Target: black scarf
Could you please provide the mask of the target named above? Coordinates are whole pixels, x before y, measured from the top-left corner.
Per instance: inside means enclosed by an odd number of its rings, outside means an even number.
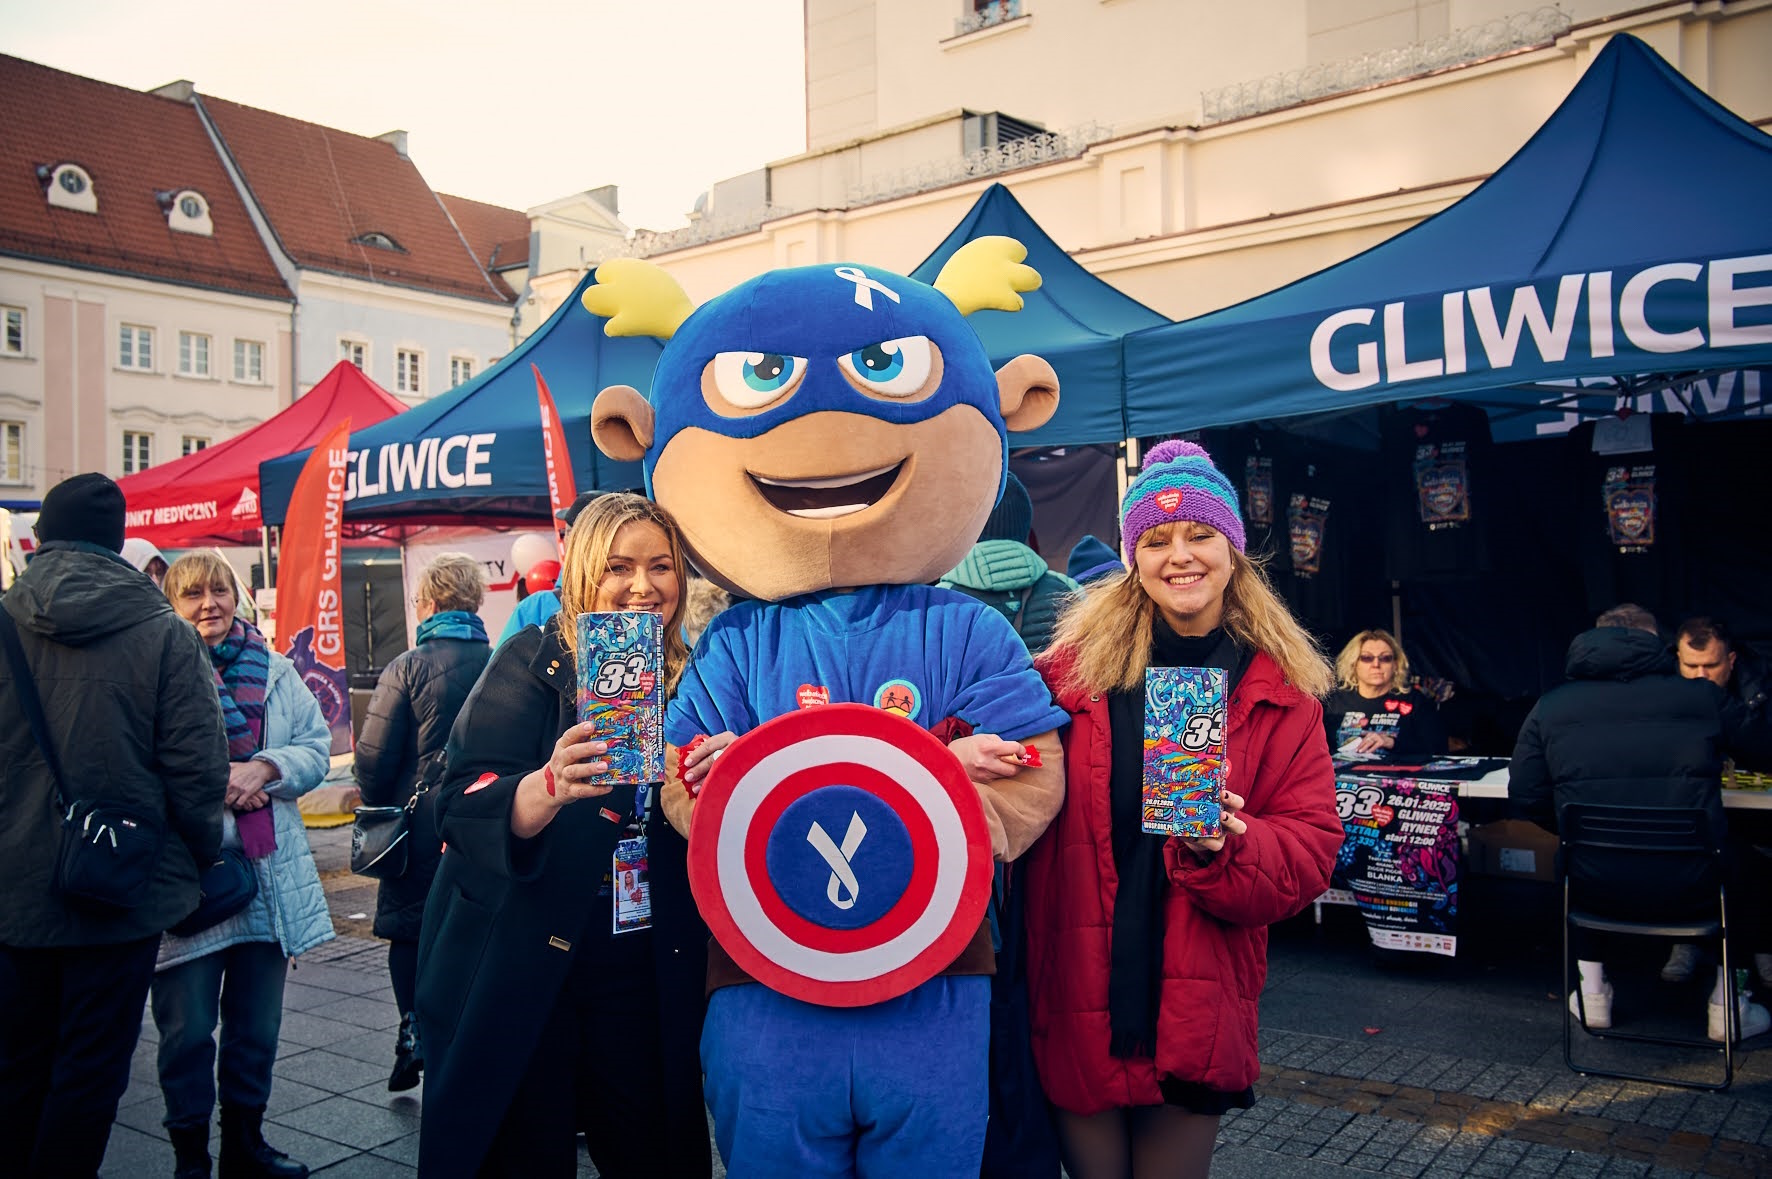
[[[1114,903],[1109,984],[1110,1051],[1117,1058],[1154,1056],[1165,926],[1161,907],[1167,883],[1164,856],[1166,837],[1142,833],[1144,689],[1142,684],[1134,690],[1108,693],[1111,756],[1110,777],[1111,837],[1119,884]],[[1177,635],[1158,613],[1154,620],[1149,667],[1213,667],[1227,670],[1227,699],[1253,657],[1220,628],[1198,637]]]

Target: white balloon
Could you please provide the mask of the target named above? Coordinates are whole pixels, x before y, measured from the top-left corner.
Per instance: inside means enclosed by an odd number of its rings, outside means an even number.
[[[516,537],[511,548],[513,571],[520,576],[525,575],[537,562],[558,559],[558,549],[552,537],[534,533],[525,533]]]

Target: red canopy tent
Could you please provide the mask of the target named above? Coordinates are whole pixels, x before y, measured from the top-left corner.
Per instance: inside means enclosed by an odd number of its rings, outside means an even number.
[[[165,549],[214,544],[258,544],[261,525],[258,469],[262,461],[314,447],[330,426],[348,415],[354,431],[378,423],[402,411],[406,407],[348,362],[342,361],[316,385],[287,408],[266,421],[214,446],[118,480],[127,502],[126,535],[144,538]]]

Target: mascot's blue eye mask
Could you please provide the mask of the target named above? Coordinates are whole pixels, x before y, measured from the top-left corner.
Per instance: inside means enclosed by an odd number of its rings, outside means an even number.
[[[821,411],[854,412],[897,424],[926,420],[959,403],[973,406],[1004,435],[997,380],[975,333],[949,298],[926,284],[876,268],[840,265],[786,269],[762,275],[705,304],[683,323],[666,348],[655,373],[651,398],[656,414],[655,436],[646,456],[649,470],[675,433],[692,426],[736,438],[754,438],[794,418]]]

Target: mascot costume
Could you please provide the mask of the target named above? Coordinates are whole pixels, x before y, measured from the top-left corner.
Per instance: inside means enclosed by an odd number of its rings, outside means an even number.
[[[701,1050],[719,1149],[735,1179],[767,1174],[977,1176],[986,1131],[991,933],[974,883],[1027,849],[1056,814],[1064,791],[1057,728],[1065,721],[1004,616],[973,598],[931,585],[968,552],[1004,488],[1008,432],[1039,427],[1057,407],[1057,378],[1045,360],[1022,355],[995,372],[964,315],[983,308],[1014,311],[1040,280],[1013,239],[985,237],[956,252],[933,285],[854,263],[766,272],[696,309],[664,271],[636,259],[605,262],[583,300],[613,334],[666,339],[649,400],[625,385],[603,389],[592,411],[592,437],[610,458],[643,461],[649,493],[675,517],[697,567],[742,599],[710,624],[667,712],[664,813],[691,841],[691,877],[704,910],[738,908],[745,856],[719,896],[696,871],[716,840],[752,849],[758,890],[787,900],[779,923],[829,947],[852,948],[883,923],[945,929],[923,949],[924,970],[879,977],[867,952],[847,956],[839,981],[815,987],[710,917],[709,1007]],[[774,834],[745,841],[732,807],[714,802],[773,730],[803,722],[877,734],[874,765],[842,764],[858,783],[920,758],[970,819],[905,819],[887,803],[918,794],[885,781],[868,800],[850,785],[827,786],[774,816]],[[963,828],[967,905],[938,879],[920,843]],[[693,797],[675,771],[681,752],[703,735],[738,733]],[[817,814],[819,792],[842,805]]]

